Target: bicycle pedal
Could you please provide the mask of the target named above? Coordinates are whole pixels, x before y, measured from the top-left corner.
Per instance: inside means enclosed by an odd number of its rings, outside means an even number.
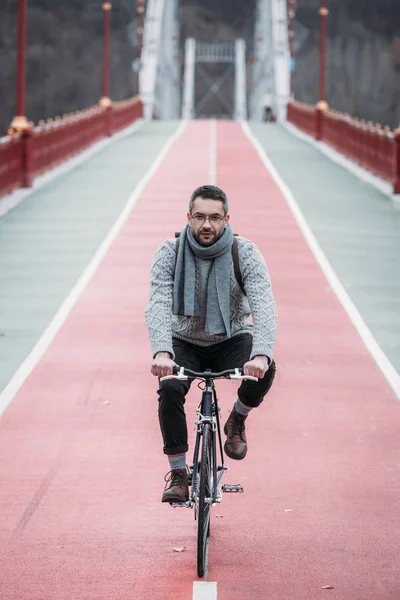
[[[224,493],[242,493],[244,492],[243,487],[239,484],[223,484],[221,488]]]
[[[192,505],[191,501],[186,501],[188,502],[184,502],[180,503],[176,502],[170,503],[170,507],[171,506],[174,508],[181,508],[179,507],[186,508],[190,508]]]

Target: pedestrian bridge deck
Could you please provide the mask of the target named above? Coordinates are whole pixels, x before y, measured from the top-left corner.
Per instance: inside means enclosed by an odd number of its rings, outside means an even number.
[[[231,465],[232,481],[240,481],[246,489],[243,497],[225,498],[214,514],[209,580],[218,582],[218,599],[321,599],[324,585],[332,584],[339,600],[398,599],[398,556],[399,466],[398,433],[400,421],[399,390],[400,352],[400,214],[387,197],[330,161],[315,148],[273,123],[242,128],[237,123],[205,121],[186,124],[154,122],[111,142],[92,157],[33,192],[0,219],[0,465],[0,565],[0,596],[8,599],[190,599],[195,572],[195,529],[189,511],[173,511],[159,502],[166,462],[162,455],[156,411],[155,381],[149,373],[150,353],[144,321],[151,257],[161,241],[183,227],[189,194],[196,186],[214,181],[229,194],[232,228],[255,241],[267,260],[280,317],[276,356],[278,375],[270,395],[248,427],[250,450],[245,462]],[[224,418],[235,396],[226,383],[221,385]],[[191,390],[187,405],[189,420],[195,415],[196,392]],[[186,548],[184,553],[173,553],[176,546]]]

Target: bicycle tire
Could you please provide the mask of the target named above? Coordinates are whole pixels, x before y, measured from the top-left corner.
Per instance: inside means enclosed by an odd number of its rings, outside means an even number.
[[[199,577],[203,577],[208,565],[208,559],[210,524],[211,500],[213,483],[212,464],[212,436],[211,427],[208,423],[204,425],[202,440],[201,458],[199,470],[198,507],[197,521],[198,525],[197,550],[197,571]]]

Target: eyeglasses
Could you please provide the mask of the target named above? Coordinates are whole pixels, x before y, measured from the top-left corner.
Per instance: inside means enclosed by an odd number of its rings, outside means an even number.
[[[204,224],[207,219],[209,221],[211,225],[218,225],[223,221],[225,217],[215,214],[217,215],[206,216],[202,214],[194,214],[196,215],[191,215],[192,220],[198,225],[200,225]]]

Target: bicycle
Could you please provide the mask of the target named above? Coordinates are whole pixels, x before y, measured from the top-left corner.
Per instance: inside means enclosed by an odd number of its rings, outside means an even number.
[[[196,372],[182,367],[174,368],[175,374],[162,377],[160,381],[174,378],[182,380],[195,379],[200,379],[199,388],[203,390],[200,404],[196,412],[198,418],[195,422],[197,429],[193,457],[193,463],[189,468],[189,483],[191,487],[189,499],[186,503],[172,503],[172,507],[181,507],[194,508],[194,517],[197,522],[197,572],[199,577],[203,577],[208,569],[209,540],[210,536],[210,514],[212,506],[222,501],[222,492],[228,493],[243,493],[243,487],[239,484],[230,484],[220,485],[222,477],[229,469],[224,463],[218,400],[214,383],[215,379],[228,378],[234,380],[241,380],[246,379],[258,381],[256,377],[242,375],[241,369],[231,369],[216,373],[207,370],[203,372]],[[217,459],[217,437],[220,461],[219,465]]]

